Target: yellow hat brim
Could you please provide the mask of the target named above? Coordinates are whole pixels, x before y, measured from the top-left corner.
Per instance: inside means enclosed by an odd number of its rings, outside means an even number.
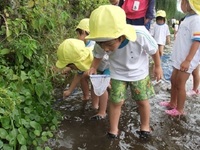
[[[200,0],[189,0],[190,7],[199,15],[200,15]]]
[[[131,41],[135,41],[136,39],[136,33],[134,28],[135,27],[126,23],[126,15],[123,9],[117,6],[109,5],[102,5],[93,11],[91,14],[89,22],[90,33],[87,37],[86,35],[86,39],[96,41],[107,41],[118,38],[119,37],[123,35],[126,36],[127,39]]]

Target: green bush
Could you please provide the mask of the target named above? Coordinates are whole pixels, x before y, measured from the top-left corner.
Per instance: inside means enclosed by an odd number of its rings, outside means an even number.
[[[62,85],[65,79],[63,81],[54,66],[56,59],[56,50],[58,46],[64,39],[75,37],[75,28],[79,21],[84,18],[89,16],[92,10],[102,4],[108,3],[108,0],[98,0],[94,1],[88,0],[28,0],[15,1],[11,0],[9,1],[3,1],[0,5],[0,75],[0,149],[11,150],[42,149],[45,142],[52,137],[60,122],[60,115],[52,106],[55,101],[54,94],[53,96],[54,83]],[[50,149],[48,146],[44,149]]]

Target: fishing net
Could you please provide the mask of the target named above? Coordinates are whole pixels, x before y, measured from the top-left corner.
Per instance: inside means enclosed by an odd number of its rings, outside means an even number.
[[[90,79],[93,86],[94,92],[97,96],[101,96],[105,91],[109,85],[110,81],[110,75],[90,75]]]

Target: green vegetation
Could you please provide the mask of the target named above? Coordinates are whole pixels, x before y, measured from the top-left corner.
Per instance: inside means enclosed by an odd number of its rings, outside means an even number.
[[[174,18],[178,20],[180,20],[184,15],[183,13],[177,10],[177,1],[175,0],[156,0],[156,8],[155,6],[156,11],[159,10],[165,10],[167,15],[167,18],[170,19]]]
[[[91,11],[100,5],[107,2],[107,0],[97,0],[95,1],[85,0],[16,0],[7,0],[0,3],[0,149],[9,150],[18,150],[43,149],[48,150],[51,148],[42,146],[48,139],[52,137],[58,126],[61,119],[59,113],[51,107],[55,101],[53,90],[55,86],[62,85],[64,78],[57,73],[54,65],[56,61],[56,50],[58,46],[64,39],[74,37],[75,33],[74,30],[76,25],[82,18],[89,17]]]

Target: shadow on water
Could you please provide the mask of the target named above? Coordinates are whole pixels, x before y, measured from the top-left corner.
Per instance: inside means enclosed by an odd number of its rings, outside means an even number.
[[[92,121],[88,119],[96,113],[91,108],[91,101],[86,102],[81,100],[81,93],[76,94],[78,95],[71,96],[64,100],[58,100],[55,104],[55,109],[61,111],[63,116],[63,120],[54,138],[48,141],[48,145],[54,150],[134,150],[200,150],[200,97],[187,97],[185,107],[186,115],[179,118],[167,116],[164,112],[165,108],[159,106],[159,102],[165,100],[169,100],[170,96],[170,82],[165,81],[170,79],[168,73],[165,80],[154,85],[156,93],[156,96],[150,99],[151,109],[151,118],[152,138],[147,141],[140,140],[136,134],[136,130],[138,130],[140,122],[138,113],[137,108],[134,101],[130,99],[127,99],[123,107],[119,125],[121,132],[119,138],[114,140],[106,138],[106,132],[109,127],[109,122],[108,118],[102,121]],[[190,78],[187,84],[187,88],[190,88],[192,84],[192,79]],[[162,67],[168,69],[171,67],[166,65]],[[164,56],[164,58],[169,58],[169,56]],[[61,95],[62,90],[61,92],[57,95]]]

